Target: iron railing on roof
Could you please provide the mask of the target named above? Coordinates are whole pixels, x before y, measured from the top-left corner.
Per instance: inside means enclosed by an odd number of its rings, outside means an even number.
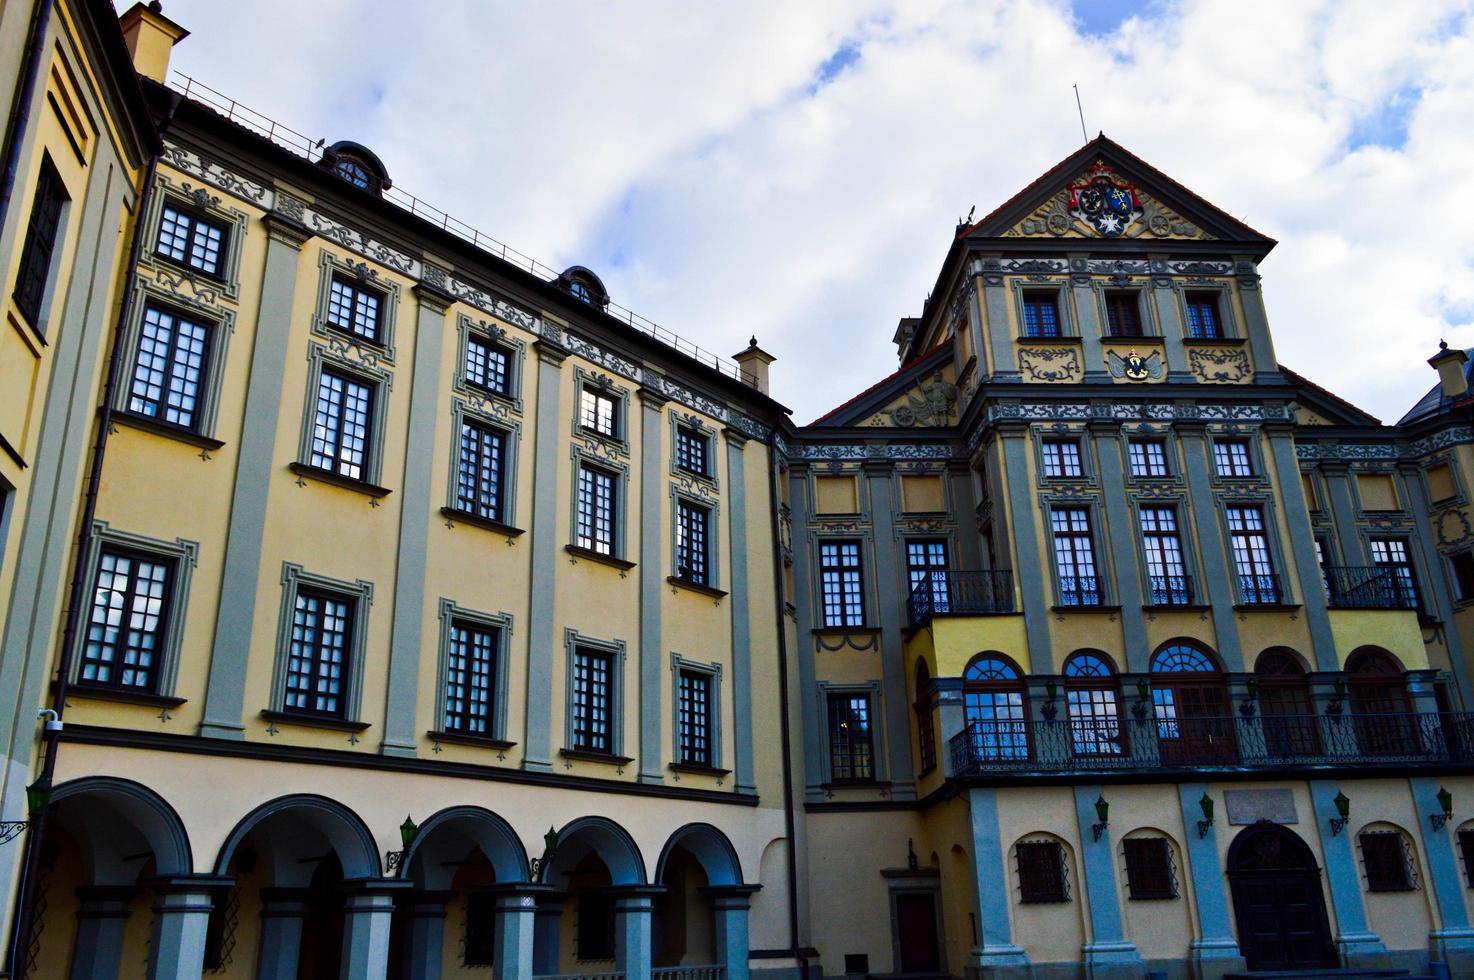
[[[177,71],[169,78],[169,86],[184,96],[282,148],[313,162],[321,160],[325,140],[315,140],[248,107],[189,76]],[[415,216],[459,237],[491,255],[549,281],[557,279],[561,272],[507,245],[394,185],[384,190],[382,196]],[[611,301],[605,307],[605,313],[686,356],[729,377],[756,388],[757,378],[732,361],[706,350],[627,308]]]

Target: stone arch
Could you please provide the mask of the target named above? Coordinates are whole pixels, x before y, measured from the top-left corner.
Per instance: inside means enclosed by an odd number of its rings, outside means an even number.
[[[381,876],[381,865],[374,837],[359,816],[341,803],[316,794],[294,794],[275,799],[259,806],[239,821],[222,846],[215,864],[216,874],[226,874],[237,849],[246,838],[259,830],[269,848],[268,858],[272,884],[277,886],[302,885],[311,877],[311,866],[301,863],[310,856],[321,854],[324,846],[332,849],[341,865],[344,880],[373,878]]]
[[[646,884],[648,880],[642,854],[630,834],[620,825],[606,817],[586,816],[571,821],[558,831],[558,844],[545,877],[547,881],[554,881],[554,874],[566,873],[577,865],[580,860],[590,853],[595,854],[608,869],[613,885]]]
[[[68,781],[55,788],[51,797],[55,823],[81,844],[91,884],[132,884],[139,866],[126,864],[125,857],[146,850],[152,854],[157,875],[187,875],[194,872],[192,850],[183,822],[172,806],[154,791],[132,780],[103,776],[90,776]]]
[[[714,826],[704,823],[692,823],[683,826],[672,833],[664,846],[657,862],[655,883],[663,883],[667,863],[674,848],[680,846],[694,856],[706,874],[709,884],[713,886],[743,884],[744,879],[737,853],[725,834]]]
[[[529,864],[525,847],[520,838],[504,818],[485,808],[467,805],[446,808],[429,817],[419,828],[400,865],[399,876],[417,880],[423,888],[448,890],[455,868],[436,858],[451,856],[462,857],[473,849],[479,849],[491,865],[498,883],[529,881]]]

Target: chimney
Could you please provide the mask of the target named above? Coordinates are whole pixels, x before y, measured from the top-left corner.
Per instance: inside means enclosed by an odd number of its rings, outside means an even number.
[[[1438,371],[1442,393],[1447,398],[1457,398],[1467,393],[1469,389],[1465,366],[1469,359],[1463,350],[1449,349],[1445,341],[1440,341],[1440,351],[1427,362]]]
[[[132,57],[135,70],[159,83],[165,83],[172,46],[190,34],[187,30],[162,14],[162,3],[155,0],[149,3],[137,2],[120,17],[119,25],[123,33],[127,49]]]
[[[734,355],[733,359],[739,364],[748,382],[765,395],[769,395],[769,382],[768,365],[776,359],[758,346],[754,335],[750,340],[748,348]]]

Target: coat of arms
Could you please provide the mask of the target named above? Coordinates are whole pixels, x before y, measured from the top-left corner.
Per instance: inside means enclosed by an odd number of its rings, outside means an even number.
[[[1120,237],[1142,214],[1141,203],[1134,185],[1118,176],[1101,162],[1097,162],[1081,181],[1069,187],[1069,212],[1075,218],[1087,224],[1106,237]]]
[[[1113,351],[1107,351],[1107,360],[1110,374],[1114,378],[1122,378],[1133,381],[1155,380],[1161,378],[1163,371],[1160,354],[1155,351],[1144,357],[1132,348],[1124,357]]]

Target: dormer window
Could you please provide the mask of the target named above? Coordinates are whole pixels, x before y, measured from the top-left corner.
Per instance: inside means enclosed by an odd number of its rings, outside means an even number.
[[[569,289],[570,293],[582,301],[588,303],[593,303],[593,295],[587,284],[581,281],[576,280],[570,283]]]
[[[336,168],[339,175],[361,189],[371,189],[372,179],[366,167],[358,161],[349,157],[339,157]]]
[[[554,281],[554,285],[558,286],[580,301],[601,309],[605,309],[609,301],[608,293],[600,279],[590,270],[581,266],[573,266],[566,270]]]
[[[360,144],[349,141],[339,141],[324,149],[320,165],[355,187],[377,195],[392,186],[382,162],[374,153]]]

